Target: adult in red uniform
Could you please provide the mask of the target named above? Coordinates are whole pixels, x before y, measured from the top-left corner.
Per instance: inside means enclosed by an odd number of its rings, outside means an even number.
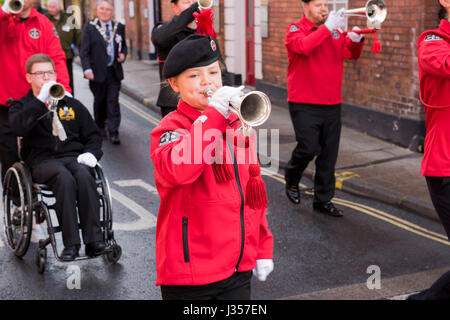
[[[304,14],[301,20],[288,26],[285,39],[289,62],[287,81],[289,109],[298,143],[285,169],[286,193],[289,199],[296,204],[300,204],[300,197],[298,185],[305,170],[311,160],[316,156],[316,171],[314,185],[315,191],[313,205],[314,209],[332,216],[342,217],[341,211],[335,207],[331,201],[335,191],[335,182],[334,171],[338,152],[341,126],[341,109],[342,95],[341,91],[344,59],[358,59],[361,54],[365,38],[351,31],[348,36],[344,36],[336,30],[345,27],[346,19],[341,10],[328,12],[328,0],[303,0],[303,10]]]
[[[2,178],[6,171],[12,164],[18,160],[17,153],[17,145],[16,138],[12,133],[9,127],[8,118],[9,105],[6,100],[13,99],[19,99],[26,95],[31,88],[25,77],[25,64],[29,57],[37,53],[41,53],[46,54],[52,58],[55,64],[55,69],[58,75],[57,82],[62,83],[68,92],[72,92],[69,86],[69,80],[65,57],[58,36],[52,23],[44,16],[36,11],[32,6],[32,0],[25,0],[22,11],[18,14],[12,14],[8,13],[8,6],[9,0],[6,0],[0,12],[0,126],[0,155],[2,167]]]
[[[420,83],[420,98],[425,108],[425,114],[426,134],[423,159],[420,172],[425,176],[432,201],[450,241],[450,24],[449,20],[450,10],[450,0],[440,0],[441,9],[440,16],[441,21],[438,28],[424,32],[418,40],[418,55]],[[428,289],[407,298],[410,300],[450,300],[450,271],[443,275]]]
[[[236,115],[231,113],[229,103],[238,104],[243,88],[222,87],[221,72],[218,59],[220,55],[216,39],[201,35],[191,35],[177,44],[170,52],[164,66],[163,73],[173,89],[181,95],[177,110],[168,114],[151,133],[151,157],[155,167],[155,182],[161,200],[156,229],[156,254],[157,276],[156,285],[161,285],[162,299],[250,299],[250,283],[252,272],[262,281],[273,270],[273,238],[265,215],[267,200],[254,145],[254,136],[249,140],[242,135],[240,122]],[[209,100],[204,93],[208,87],[215,93]]]

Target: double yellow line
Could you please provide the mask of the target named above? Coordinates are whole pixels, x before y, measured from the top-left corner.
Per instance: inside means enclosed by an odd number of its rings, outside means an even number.
[[[415,224],[408,221],[374,208],[365,205],[342,199],[336,197],[333,198],[333,202],[339,205],[351,208],[357,211],[371,216],[389,223],[398,227],[431,240],[441,243],[450,247],[450,243],[445,235],[434,232]],[[285,184],[284,178],[281,174],[270,171],[266,169],[262,168],[263,173],[280,182]],[[311,191],[304,192],[309,195],[314,195]],[[305,184],[300,186],[303,188],[306,188]]]
[[[333,202],[339,205],[353,209],[357,211],[371,216],[418,235],[445,245],[450,246],[450,243],[445,235],[434,232],[408,221],[374,208],[361,204],[335,197],[333,198]],[[160,120],[154,117],[137,107],[130,101],[121,97],[119,102],[128,109],[144,119],[155,125],[159,124]],[[260,168],[263,174],[267,175],[273,179],[285,184],[284,177],[279,173],[270,171],[264,168]],[[311,191],[304,192],[309,195],[314,195]],[[307,186],[301,185],[303,189]]]

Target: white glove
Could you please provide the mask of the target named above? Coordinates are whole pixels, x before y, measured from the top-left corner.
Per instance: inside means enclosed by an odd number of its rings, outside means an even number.
[[[77,158],[77,162],[93,168],[94,167],[95,167],[97,163],[97,159],[96,158],[92,153],[88,152],[80,154]]]
[[[2,8],[2,9],[4,13],[8,13],[8,9],[9,1],[11,0],[5,0],[3,5]]]
[[[360,42],[363,37],[363,35],[354,32],[350,32],[346,35],[351,39],[352,42]],[[357,26],[355,26],[351,29],[354,30],[359,30],[361,29]]]
[[[50,95],[49,90],[50,92],[50,87],[57,83],[54,81],[49,81],[43,85],[39,94],[37,97],[37,99],[44,103],[47,103],[50,99],[51,98]]]
[[[265,281],[268,275],[272,272],[274,268],[274,264],[272,259],[259,259],[257,260],[256,261],[256,266],[253,270],[253,275],[257,277],[259,281]]]
[[[243,91],[244,85],[237,88],[232,87],[228,86],[223,86],[217,90],[209,100],[209,106],[212,106],[226,118],[228,118],[232,111],[230,109],[230,102],[234,106],[240,102],[240,97],[244,95]]]
[[[336,12],[337,11],[331,11],[328,16],[327,21],[326,19],[325,25],[331,33],[334,30],[341,28],[341,29],[345,28],[346,21],[347,17],[342,13],[345,11],[345,8],[341,8],[341,9]]]

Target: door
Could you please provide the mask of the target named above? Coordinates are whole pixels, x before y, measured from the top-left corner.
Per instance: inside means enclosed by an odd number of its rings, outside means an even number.
[[[246,84],[250,86],[255,86],[255,54],[254,31],[254,0],[246,0]]]

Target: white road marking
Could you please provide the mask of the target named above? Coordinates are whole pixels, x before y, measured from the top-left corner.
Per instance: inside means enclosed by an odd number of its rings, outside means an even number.
[[[118,180],[113,182],[121,187],[126,187],[137,186],[142,188],[155,195],[158,195],[157,189],[151,185],[145,182],[141,179],[132,179],[128,180]]]
[[[150,229],[156,226],[156,217],[150,212],[138,204],[134,201],[111,187],[110,191],[113,198],[132,211],[137,215],[138,215],[140,219],[129,223],[123,223],[113,222],[113,229],[116,230],[132,231]]]

